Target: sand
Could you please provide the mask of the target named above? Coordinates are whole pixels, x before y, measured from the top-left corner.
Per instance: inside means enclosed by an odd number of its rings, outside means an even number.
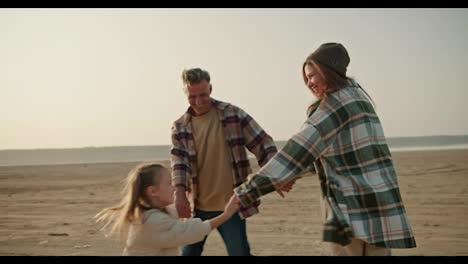
[[[93,217],[100,209],[112,205],[119,200],[121,184],[127,173],[136,163],[109,163],[72,165],[0,167],[0,255],[43,255],[56,256],[79,255],[121,255],[121,247],[118,243],[106,238],[94,221]],[[441,151],[398,152],[393,154],[397,169],[402,196],[414,231],[418,247],[413,249],[401,249],[393,250],[393,255],[430,256],[453,256],[468,255],[468,150],[445,150]],[[328,254],[328,244],[321,241],[321,223],[318,180],[315,175],[310,175],[298,181],[291,192],[283,199],[273,192],[262,198],[261,213],[248,219],[248,235],[253,255],[265,256],[288,255],[308,255],[319,256]],[[204,255],[226,255],[226,251],[217,231],[211,233],[205,246]]]

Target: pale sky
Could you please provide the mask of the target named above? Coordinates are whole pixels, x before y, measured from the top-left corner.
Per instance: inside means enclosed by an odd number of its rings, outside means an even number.
[[[161,145],[170,144],[170,129],[172,122],[185,112],[188,103],[182,89],[181,72],[184,68],[199,67],[210,71],[213,87],[212,97],[235,104],[251,114],[275,140],[286,140],[302,126],[307,106],[315,99],[302,82],[301,67],[304,59],[323,42],[340,42],[348,49],[351,59],[347,74],[356,78],[375,101],[387,137],[468,134],[468,9],[237,9],[0,9],[0,149],[63,148],[94,146]]]

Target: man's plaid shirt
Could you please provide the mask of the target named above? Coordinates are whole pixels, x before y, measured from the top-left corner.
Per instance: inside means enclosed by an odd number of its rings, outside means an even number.
[[[324,223],[323,236],[324,241],[333,242],[343,245],[349,244],[351,238],[358,238],[376,246],[392,248],[410,248],[416,246],[411,226],[399,190],[396,172],[380,121],[372,105],[361,89],[351,86],[331,94],[311,111],[301,131],[295,134],[277,154],[246,183],[234,189],[244,206],[256,201],[259,197],[280,188],[284,184],[298,177],[301,172],[313,165],[320,179],[322,195],[333,211],[333,216]]]
[[[224,133],[228,147],[231,153],[232,174],[233,176],[232,183],[233,189],[246,181],[247,177],[251,171],[249,160],[247,155],[246,148],[256,156],[259,166],[263,166],[276,154],[277,150],[272,138],[261,128],[253,118],[240,108],[228,103],[223,102],[212,99],[213,106],[220,114],[220,121],[224,129]],[[184,186],[190,193],[192,205],[196,205],[198,177],[197,162],[197,152],[195,147],[192,127],[191,123],[192,111],[190,107],[185,114],[173,123],[172,130],[172,139],[171,158],[172,178],[174,186]],[[243,218],[248,217],[258,212],[258,206],[261,200],[256,200],[248,206],[242,207],[239,211],[239,215]],[[217,162],[216,157],[211,157],[212,162]]]

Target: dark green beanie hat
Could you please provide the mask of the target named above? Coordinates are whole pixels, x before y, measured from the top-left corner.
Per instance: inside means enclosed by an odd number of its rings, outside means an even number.
[[[347,51],[343,45],[339,43],[326,43],[321,45],[318,49],[313,52],[309,58],[310,58],[316,62],[329,68],[341,75],[341,76],[346,77],[347,66],[348,66],[350,62],[350,58]]]

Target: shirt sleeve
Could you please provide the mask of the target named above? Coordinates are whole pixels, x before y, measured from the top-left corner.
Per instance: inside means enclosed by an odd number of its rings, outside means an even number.
[[[299,132],[289,139],[284,147],[263,167],[246,182],[233,190],[239,198],[243,206],[248,206],[262,196],[282,187],[286,183],[300,176],[301,172],[312,164],[321,154],[325,152],[329,144],[329,140],[324,141],[319,132],[314,125],[308,124]]]
[[[211,230],[211,225],[209,221],[203,221],[198,218],[192,218],[184,220],[175,219],[169,215],[160,213],[161,214],[151,214],[145,223],[150,231],[150,245],[159,248],[164,248],[177,247],[201,241]]]
[[[258,162],[259,166],[263,166],[277,153],[277,149],[272,138],[251,116],[241,109],[238,109],[241,121],[241,126],[244,137],[246,141],[246,146],[249,151],[255,155]]]
[[[177,127],[177,124],[174,123],[172,127],[172,131],[171,135],[172,145],[170,152],[170,159],[172,171],[172,181],[175,186],[183,186],[188,188],[188,178],[187,174],[190,170],[189,161],[189,156],[187,151],[183,145],[180,138],[185,135],[180,134]]]

